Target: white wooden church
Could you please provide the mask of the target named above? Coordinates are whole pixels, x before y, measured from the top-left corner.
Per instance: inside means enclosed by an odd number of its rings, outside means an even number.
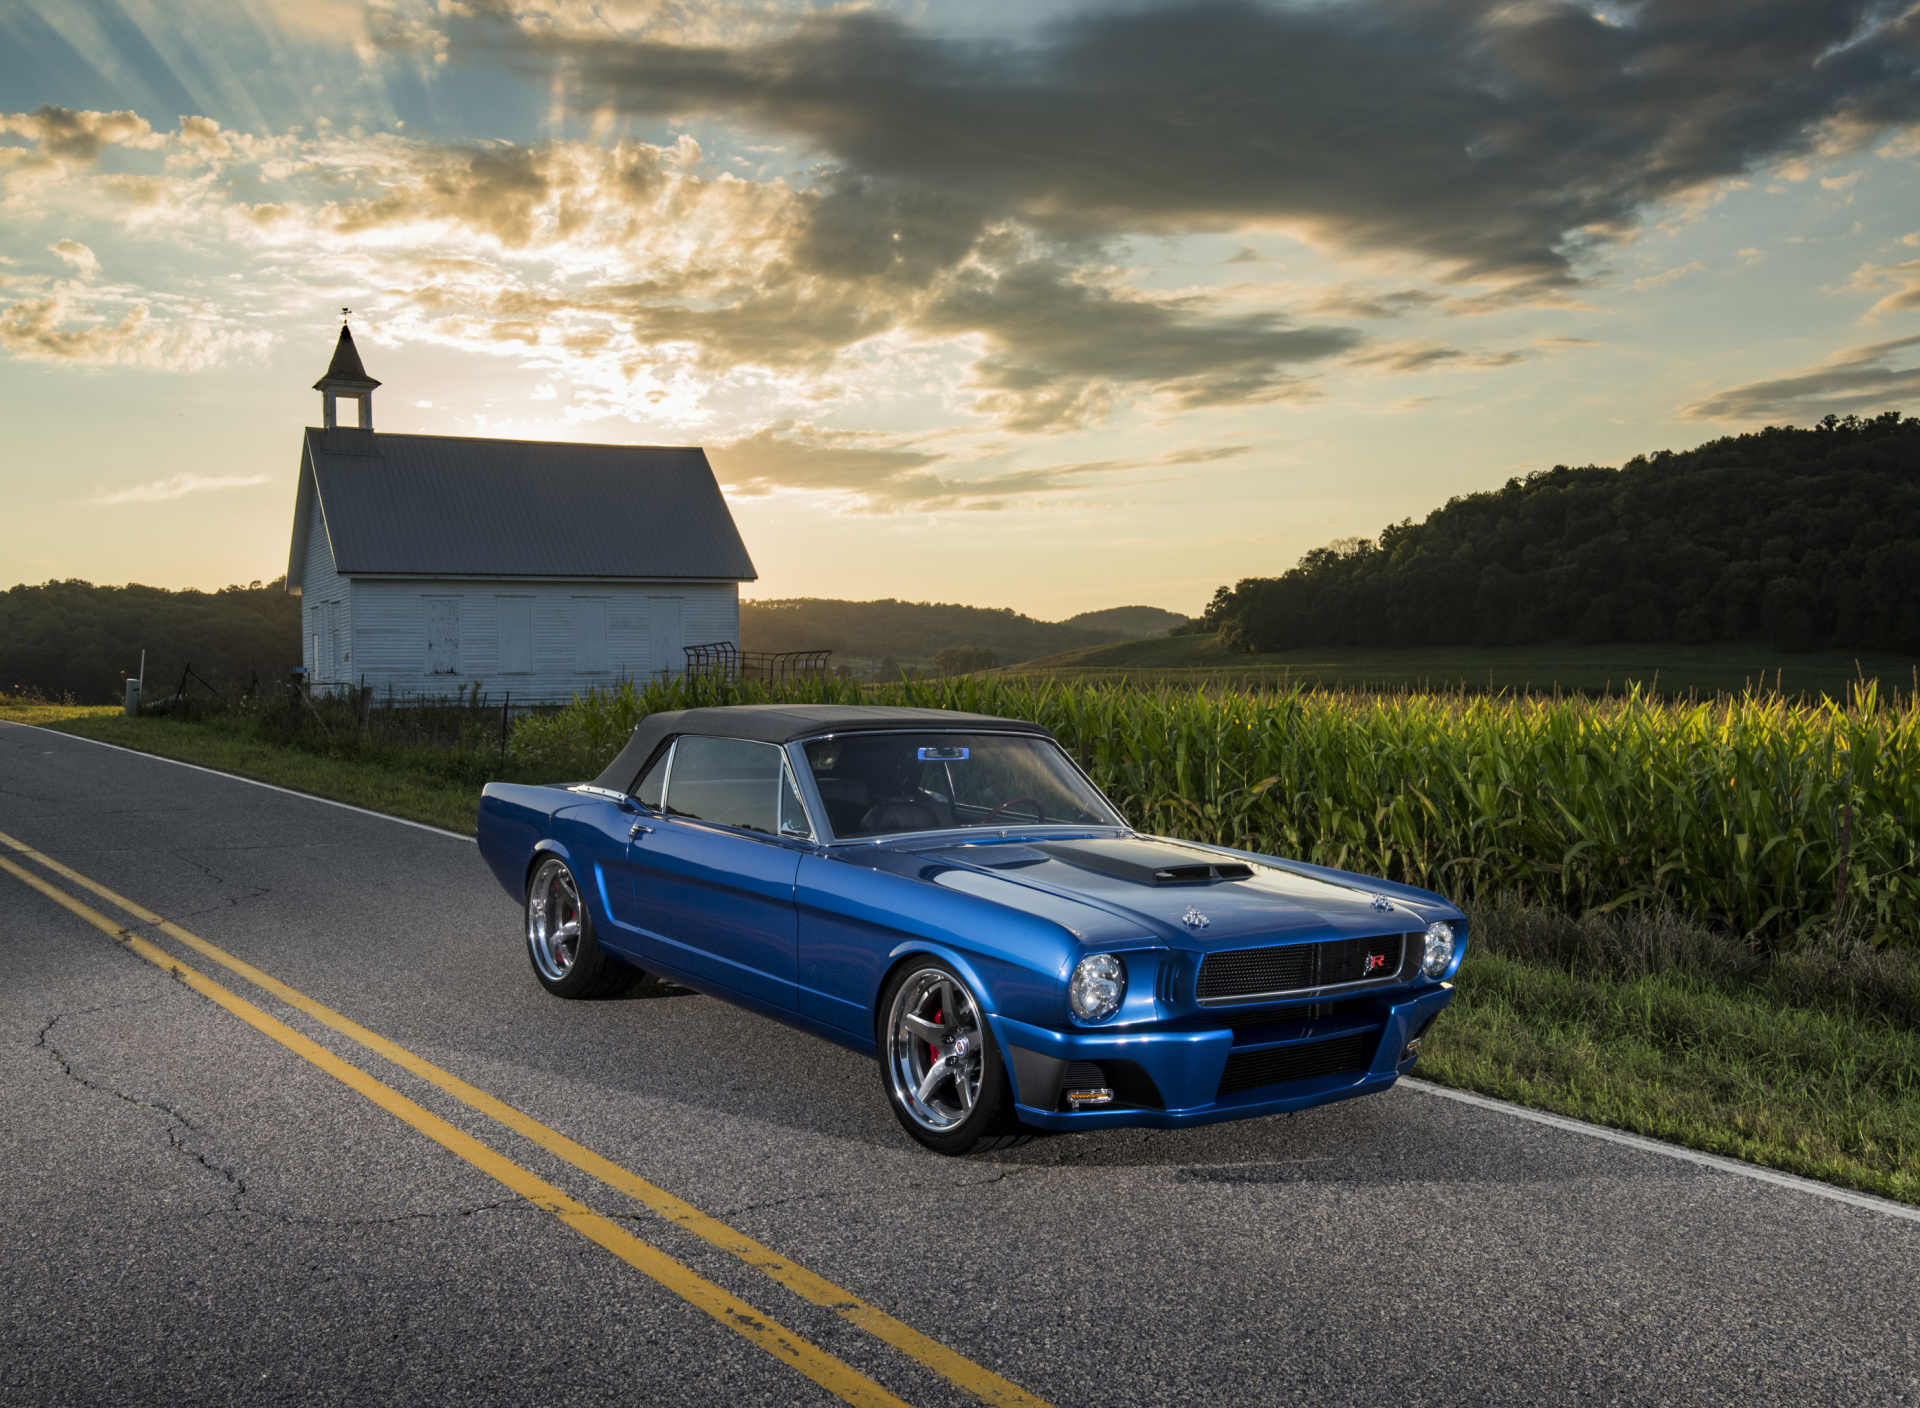
[[[323,425],[304,430],[287,587],[302,599],[303,661],[313,688],[446,695],[474,686],[521,701],[562,700],[597,684],[681,673],[687,644],[739,641],[738,585],[757,575],[702,449],[689,447],[644,447],[375,433],[370,378],[344,324],[330,366],[315,386],[323,395]],[[343,401],[355,403],[352,425],[337,418]]]

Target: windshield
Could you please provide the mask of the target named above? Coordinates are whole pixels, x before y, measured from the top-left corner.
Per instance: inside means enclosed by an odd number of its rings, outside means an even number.
[[[846,838],[965,827],[1052,824],[1123,826],[1124,822],[1051,740],[1020,735],[947,733],[852,734],[804,744],[804,751],[835,837]]]

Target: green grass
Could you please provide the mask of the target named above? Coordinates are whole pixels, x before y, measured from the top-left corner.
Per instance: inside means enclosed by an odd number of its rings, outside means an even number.
[[[1858,678],[1878,679],[1883,697],[1912,692],[1920,682],[1915,660],[1900,656],[1835,652],[1791,654],[1741,645],[1622,644],[1599,646],[1553,643],[1522,647],[1459,647],[1404,649],[1327,647],[1266,654],[1229,655],[1211,635],[1150,638],[1082,649],[1011,666],[1001,674],[1144,684],[1271,684],[1285,682],[1311,687],[1449,691],[1464,687],[1471,691],[1624,693],[1634,682],[1667,695],[1734,693],[1777,688],[1788,696],[1823,694],[1843,701]]]
[[[26,724],[50,725],[76,719],[102,718],[123,714],[123,705],[81,705],[51,702],[37,696],[26,696],[0,692],[0,720]]]
[[[39,724],[50,729],[193,764],[470,835],[475,832],[480,787],[476,783],[449,780],[424,771],[397,766],[389,759],[332,757],[225,732],[208,723],[187,723],[164,718],[128,718],[117,708],[57,710],[55,705],[38,714],[0,708],[0,719]]]
[[[1920,1039],[1911,1028],[1850,1013],[1782,1003],[1762,983],[1731,991],[1672,971],[1625,981],[1477,952],[1463,965],[1456,998],[1424,1044],[1417,1074],[1439,1083],[1910,1203],[1920,1203]]]

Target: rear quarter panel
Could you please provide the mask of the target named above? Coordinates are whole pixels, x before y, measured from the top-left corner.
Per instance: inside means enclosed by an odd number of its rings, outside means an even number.
[[[579,800],[563,788],[490,782],[483,789],[477,821],[477,841],[481,855],[503,887],[517,902],[524,899],[527,875],[536,847],[551,836],[554,810]]]

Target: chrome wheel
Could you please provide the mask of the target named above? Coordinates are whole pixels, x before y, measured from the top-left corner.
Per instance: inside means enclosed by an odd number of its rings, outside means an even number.
[[[570,975],[579,957],[582,938],[582,904],[575,879],[563,861],[550,858],[541,864],[530,885],[527,912],[527,938],[532,961],[541,975],[557,983]]]
[[[918,1126],[932,1133],[946,1133],[970,1118],[979,1099],[985,1069],[983,1043],[991,1038],[984,1028],[978,1007],[965,985],[944,969],[930,967],[912,973],[898,989],[886,1022],[886,1058],[888,1077],[898,1108]]]

